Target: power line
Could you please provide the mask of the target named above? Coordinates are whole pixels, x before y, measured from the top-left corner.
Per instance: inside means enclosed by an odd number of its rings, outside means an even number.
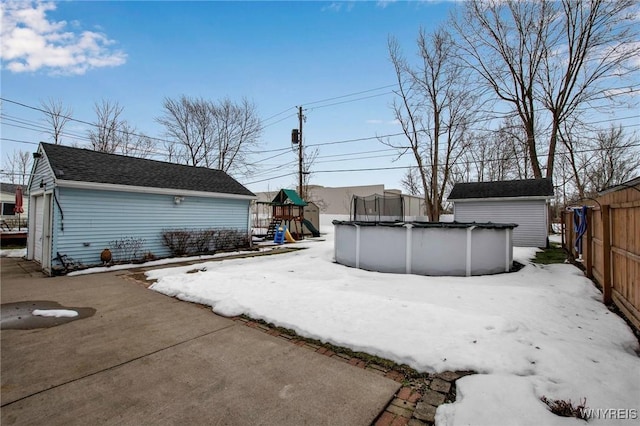
[[[315,174],[322,173],[337,173],[364,172],[407,169],[418,168],[417,164],[408,166],[376,167],[343,169],[323,170],[315,170],[311,172]],[[517,161],[526,158],[526,155],[522,157],[518,157],[517,155],[509,155],[499,158],[491,158],[480,160],[467,159],[465,160],[459,160],[450,165],[462,165],[483,164],[497,162],[502,162],[513,159]],[[575,150],[574,154],[588,153],[592,152],[605,151],[608,149],[599,147],[597,148],[592,148],[579,150]],[[635,142],[614,147],[614,149],[622,149],[636,147],[640,147],[640,142]],[[257,183],[290,175],[294,173],[290,173],[285,175],[277,176],[270,178],[266,178],[262,180],[249,183]],[[565,155],[570,153],[567,151],[556,151],[555,155]],[[446,166],[442,163],[438,163],[437,167]],[[544,156],[549,153],[540,153],[537,155]],[[428,165],[425,167],[429,167],[432,165]]]
[[[352,102],[369,99],[371,98],[383,96],[384,96],[395,92],[391,91],[388,91],[390,92],[385,92],[380,94],[372,95],[344,101],[332,103],[311,108],[309,111],[311,111],[323,108]]]
[[[316,101],[303,103],[301,104],[307,106],[319,103],[321,103],[335,100],[358,95],[388,88],[397,86],[397,84],[388,85],[375,88],[362,91],[356,92],[324,99]]]
[[[249,185],[263,182],[288,176],[297,175],[297,172],[291,172],[289,173],[277,176],[266,178],[264,179],[251,182],[245,183],[245,185]]]

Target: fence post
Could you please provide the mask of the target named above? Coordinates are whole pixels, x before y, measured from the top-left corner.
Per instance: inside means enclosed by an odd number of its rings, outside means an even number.
[[[601,209],[603,232],[603,277],[602,287],[603,289],[603,304],[609,304],[612,302],[612,293],[611,270],[611,250],[610,219],[610,205],[602,205]]]
[[[592,272],[593,262],[593,246],[592,242],[593,232],[593,209],[588,207],[586,218],[587,221],[586,238],[585,244],[583,246],[583,253],[586,246],[585,268],[586,276],[591,279],[593,276]]]
[[[566,212],[567,211],[563,210],[560,215],[561,219],[561,247],[566,250],[567,249],[566,242],[566,229],[565,218]]]

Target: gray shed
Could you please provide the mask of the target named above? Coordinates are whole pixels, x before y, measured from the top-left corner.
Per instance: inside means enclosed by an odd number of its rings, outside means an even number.
[[[539,179],[463,183],[456,184],[449,195],[448,200],[454,204],[454,220],[458,222],[503,223],[514,223],[518,224],[513,233],[513,245],[525,247],[543,247],[547,245],[548,231],[548,205],[554,193],[552,179],[544,178]]]

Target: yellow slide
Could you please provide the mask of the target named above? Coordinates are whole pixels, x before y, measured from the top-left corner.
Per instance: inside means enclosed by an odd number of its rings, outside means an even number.
[[[290,243],[295,243],[296,241],[292,236],[288,229],[285,229],[285,240]]]

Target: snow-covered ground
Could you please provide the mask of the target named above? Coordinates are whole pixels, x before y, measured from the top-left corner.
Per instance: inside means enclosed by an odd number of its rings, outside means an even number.
[[[0,249],[0,257],[8,257],[17,258],[26,256],[26,248],[22,248],[20,249]]]
[[[580,270],[569,264],[542,266],[529,263],[536,249],[515,248],[514,258],[527,266],[515,273],[475,277],[431,277],[370,272],[346,267],[333,262],[333,238],[330,232],[325,240],[300,243],[308,249],[283,255],[200,263],[194,266],[159,269],[147,273],[148,278],[159,280],[150,287],[156,291],[182,299],[212,306],[214,312],[228,316],[244,314],[295,330],[300,335],[366,352],[407,364],[420,371],[473,370],[481,373],[459,379],[457,402],[437,408],[438,425],[555,425],[584,424],[582,420],[555,416],[539,398],[570,400],[576,404],[585,397],[588,408],[603,410],[588,424],[637,424],[640,399],[640,360],[637,354],[638,342],[624,321],[603,306],[600,293]],[[621,410],[634,420],[604,420],[614,409]],[[333,226],[324,222],[322,231],[331,231]]]

